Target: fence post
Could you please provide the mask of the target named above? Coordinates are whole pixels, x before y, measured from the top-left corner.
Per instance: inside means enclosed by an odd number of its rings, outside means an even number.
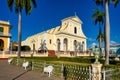
[[[105,80],[105,69],[103,72],[103,80]]]
[[[89,80],[91,80],[91,67],[89,65]]]
[[[102,78],[101,72],[103,71],[101,71],[102,65],[103,64],[92,64],[92,80],[101,80]]]
[[[61,66],[61,77],[63,77],[63,63]]]

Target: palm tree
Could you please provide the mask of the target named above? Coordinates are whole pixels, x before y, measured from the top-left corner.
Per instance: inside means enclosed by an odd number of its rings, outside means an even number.
[[[18,58],[22,57],[21,56],[21,35],[22,37],[21,33],[22,21],[22,11],[25,7],[25,10],[27,15],[31,13],[32,7],[32,3],[34,6],[34,8],[37,6],[35,0],[7,0],[7,2],[8,6],[11,12],[14,4],[15,8],[16,15],[17,13],[18,15]]]
[[[104,7],[105,11],[105,24],[104,28],[105,40],[105,64],[108,64],[109,66],[109,55],[110,41],[110,27],[109,14],[109,6],[108,8],[109,4],[110,1],[114,4],[114,7],[116,7],[120,0],[98,0],[94,0],[97,5],[102,5]]]
[[[102,42],[104,41],[102,32],[101,28],[101,24],[105,23],[104,22],[104,12],[100,12],[100,10],[96,8],[94,9],[95,11],[95,13],[90,17],[94,19],[95,23],[95,25],[98,24],[99,26],[99,34],[96,39],[97,39],[99,43],[99,47],[100,53],[99,54],[101,57],[102,51]]]
[[[96,39],[97,41],[98,39],[99,44],[100,56],[101,58],[102,56],[102,43],[104,40],[104,34],[102,33],[101,26],[99,30],[99,34]]]

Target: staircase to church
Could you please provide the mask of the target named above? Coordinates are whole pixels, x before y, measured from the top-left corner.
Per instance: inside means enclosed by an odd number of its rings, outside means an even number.
[[[57,57],[54,50],[48,50],[48,56],[53,57]]]

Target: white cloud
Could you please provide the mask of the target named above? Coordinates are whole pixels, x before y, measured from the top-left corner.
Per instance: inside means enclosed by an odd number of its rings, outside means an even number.
[[[90,44],[93,46],[94,46],[98,45],[95,43]]]
[[[118,43],[114,41],[110,41],[110,45],[113,46],[118,45]]]
[[[88,47],[92,48],[98,45],[94,42],[95,43],[93,43]]]
[[[94,41],[96,40],[92,38],[88,38],[87,37],[88,41]]]
[[[112,44],[116,44],[118,42],[112,41],[109,42]]]

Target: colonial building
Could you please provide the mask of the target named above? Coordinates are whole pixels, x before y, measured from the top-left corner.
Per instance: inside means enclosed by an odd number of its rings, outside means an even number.
[[[50,51],[48,50],[57,51],[86,51],[86,36],[84,34],[82,30],[82,22],[79,18],[78,16],[73,16],[66,18],[62,20],[61,21],[62,24],[61,25],[46,31],[39,33],[29,37],[24,41],[22,41],[22,46],[26,46],[26,45],[30,47],[32,51],[33,50],[46,50]]]
[[[1,21],[0,22],[0,50],[4,51],[2,50],[6,51],[9,50],[10,40],[11,36],[10,32],[11,26],[9,22]]]

